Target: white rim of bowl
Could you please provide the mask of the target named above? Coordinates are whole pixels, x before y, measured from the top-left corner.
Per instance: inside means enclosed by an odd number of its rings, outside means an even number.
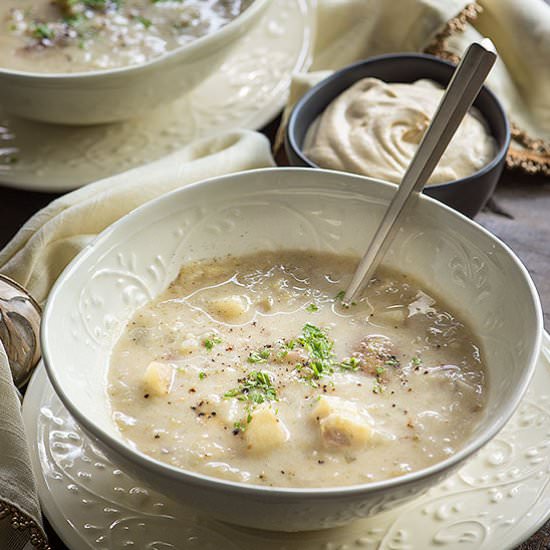
[[[141,468],[153,470],[163,478],[183,481],[193,486],[200,486],[215,490],[229,489],[233,492],[243,495],[278,497],[287,499],[303,499],[307,497],[318,499],[330,499],[336,496],[347,497],[380,492],[400,486],[406,486],[451,470],[493,439],[507,423],[519,405],[533,376],[542,341],[543,325],[542,309],[539,296],[530,274],[514,252],[503,242],[480,225],[446,205],[426,195],[421,195],[420,200],[429,203],[464,223],[473,227],[485,237],[500,247],[510,258],[523,275],[528,287],[536,317],[535,321],[536,329],[535,341],[525,368],[515,399],[508,403],[508,413],[501,416],[499,421],[488,427],[451,457],[425,468],[397,477],[369,483],[332,487],[303,488],[271,487],[230,481],[175,467],[152,458],[136,449],[132,449],[122,438],[115,438],[84,416],[63,390],[50,361],[47,343],[50,339],[48,328],[53,303],[62,291],[64,280],[70,277],[89,254],[130,218],[160,202],[167,201],[179,194],[203,186],[210,186],[215,193],[215,187],[225,185],[228,180],[245,177],[258,179],[269,173],[295,175],[305,172],[313,172],[316,177],[338,177],[358,181],[366,181],[395,189],[395,185],[383,181],[343,172],[312,168],[284,167],[250,170],[202,180],[161,196],[140,206],[108,227],[87,247],[78,254],[60,275],[51,290],[44,311],[40,333],[43,358],[47,374],[57,395],[69,412],[87,433],[131,462],[138,463]]]
[[[137,72],[169,60],[183,54],[191,55],[196,50],[209,42],[213,44],[222,40],[228,35],[232,34],[236,26],[251,24],[252,20],[262,12],[272,0],[253,0],[250,6],[227,24],[215,31],[197,38],[188,44],[176,47],[160,55],[142,63],[125,65],[125,66],[87,71],[56,73],[21,71],[0,66],[0,78],[4,76],[45,80],[56,82],[65,80],[82,79],[103,76],[118,75],[122,73]]]

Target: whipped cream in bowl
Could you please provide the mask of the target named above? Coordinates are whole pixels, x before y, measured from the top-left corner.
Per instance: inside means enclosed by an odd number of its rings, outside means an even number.
[[[296,103],[288,119],[285,134],[285,151],[291,165],[338,170],[395,183],[400,182],[440,101],[444,88],[452,77],[455,67],[452,63],[427,54],[399,53],[371,57],[338,70],[307,91]],[[505,112],[497,97],[484,85],[461,126],[422,192],[473,218],[492,195],[504,167],[510,140],[510,129]]]
[[[392,182],[399,183],[412,159],[445,91],[439,84],[427,79],[420,79],[413,83],[387,83],[377,78],[367,77],[358,81],[334,99],[309,128],[304,143],[304,153],[320,167],[351,172]],[[428,182],[432,185],[451,181],[472,175],[492,160],[496,153],[496,145],[487,124],[477,109],[473,107],[462,123]]]

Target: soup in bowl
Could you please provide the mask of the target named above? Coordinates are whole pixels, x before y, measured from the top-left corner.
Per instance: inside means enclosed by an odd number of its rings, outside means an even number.
[[[181,97],[210,76],[223,62],[240,40],[244,38],[260,20],[269,4],[269,0],[188,0],[184,2],[168,0],[53,0],[5,0],[0,7],[0,103],[7,112],[25,118],[56,124],[83,125],[114,122],[136,117]]]
[[[342,172],[301,169],[268,169],[237,174],[194,184],[144,205],[109,228],[67,268],[52,290],[45,312],[42,337],[45,363],[56,392],[83,428],[113,460],[156,489],[221,520],[259,528],[292,531],[330,527],[379,512],[412,499],[449,475],[502,428],[520,401],[533,371],[541,333],[541,308],[529,275],[510,250],[482,228],[434,200],[422,196],[400,231],[373,283],[356,303],[344,308],[340,296],[396,187]]]

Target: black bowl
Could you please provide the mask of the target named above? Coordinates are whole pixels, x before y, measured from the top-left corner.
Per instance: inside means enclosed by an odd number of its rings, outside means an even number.
[[[304,95],[295,106],[290,116],[285,137],[285,149],[290,163],[295,166],[307,166],[317,168],[319,167],[304,155],[302,148],[307,130],[315,120],[336,97],[360,79],[367,77],[375,77],[387,82],[409,83],[421,79],[430,79],[444,86],[448,84],[456,66],[427,54],[391,54],[371,58],[351,65],[335,73],[318,84]],[[510,141],[510,130],[505,113],[500,103],[491,91],[483,86],[474,104],[486,121],[497,145],[497,153],[491,162],[470,176],[442,184],[431,185],[423,190],[426,194],[443,202],[470,217],[475,216],[484,205],[493,192],[503,168]]]

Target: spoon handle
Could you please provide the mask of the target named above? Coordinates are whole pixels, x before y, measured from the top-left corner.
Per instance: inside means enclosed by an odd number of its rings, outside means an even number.
[[[343,304],[349,304],[370,279],[390,244],[405,210],[423,188],[482,86],[496,59],[496,54],[478,43],[471,43],[455,71],[432,120],[374,236],[354,275],[343,300]]]

